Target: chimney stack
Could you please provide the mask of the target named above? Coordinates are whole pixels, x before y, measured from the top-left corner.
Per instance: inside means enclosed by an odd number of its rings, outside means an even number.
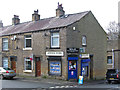
[[[36,12],[34,9],[34,13],[32,15],[32,21],[36,21],[40,20],[40,15],[38,13],[38,8]]]
[[[0,20],[0,28],[4,27],[3,26],[2,20]]]
[[[20,20],[18,15],[14,15],[14,17],[12,19],[12,25],[16,25],[20,23]]]
[[[56,10],[56,17],[59,17],[64,16],[65,12],[63,9],[62,5],[61,3],[60,5],[58,1],[58,7]]]

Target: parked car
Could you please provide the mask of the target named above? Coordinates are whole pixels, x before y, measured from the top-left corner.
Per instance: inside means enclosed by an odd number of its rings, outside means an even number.
[[[120,82],[120,71],[117,69],[108,69],[106,75],[106,79],[108,83],[111,83],[112,81],[116,82]]]
[[[16,75],[15,71],[9,68],[0,67],[0,77],[1,79],[6,78],[14,79],[12,78],[16,76]]]

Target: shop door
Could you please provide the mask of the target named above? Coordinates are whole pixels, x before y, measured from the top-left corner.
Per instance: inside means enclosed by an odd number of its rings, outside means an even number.
[[[37,77],[41,75],[41,64],[40,57],[37,57],[35,58],[36,62],[36,75]]]
[[[83,68],[82,66],[82,76],[87,77],[88,77],[88,66],[84,66]]]
[[[11,58],[11,69],[15,71],[16,73],[16,62],[15,58]]]
[[[83,78],[85,79],[86,77],[86,80],[89,76],[89,65],[90,59],[82,59],[81,62],[81,76],[85,77]]]
[[[77,79],[77,60],[71,60],[73,61],[68,61],[68,80],[71,79]]]

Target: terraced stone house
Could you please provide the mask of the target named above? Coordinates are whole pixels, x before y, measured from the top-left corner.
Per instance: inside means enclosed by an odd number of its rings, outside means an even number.
[[[65,12],[63,9],[62,4],[58,4],[58,6],[56,10],[56,15],[57,16],[43,19],[40,19],[40,16],[37,9],[32,15],[32,21],[21,23],[20,22],[19,16],[15,15],[12,19],[12,25],[3,27],[0,28],[0,46],[2,58],[1,61],[1,66],[5,67],[9,67],[16,71],[17,75],[22,75],[33,76],[37,77],[41,76],[53,77],[67,80],[72,79],[78,79],[78,76],[82,75],[86,79],[100,79],[105,78],[105,75],[107,67],[106,68],[107,62],[107,35],[94,16],[91,11],[87,11],[78,13],[70,14],[65,14]]]

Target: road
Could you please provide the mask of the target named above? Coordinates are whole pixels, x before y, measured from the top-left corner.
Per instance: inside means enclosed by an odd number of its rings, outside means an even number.
[[[120,84],[114,84],[116,83],[112,84],[106,84],[105,81],[99,81],[90,83],[86,83],[82,85],[80,85],[76,82],[72,82],[56,80],[46,80],[48,79],[40,80],[34,80],[18,79],[15,79],[11,80],[2,80],[2,87],[3,89],[1,90],[18,90],[16,89],[21,90],[21,89],[24,90],[34,90],[45,89],[49,89],[47,88],[51,89],[66,88],[80,89],[81,88],[84,90],[83,88],[89,88],[87,89],[91,88],[95,88],[95,89],[96,90],[96,88],[101,88],[105,90],[107,89],[109,90],[113,90],[111,89],[116,90],[120,90]]]

